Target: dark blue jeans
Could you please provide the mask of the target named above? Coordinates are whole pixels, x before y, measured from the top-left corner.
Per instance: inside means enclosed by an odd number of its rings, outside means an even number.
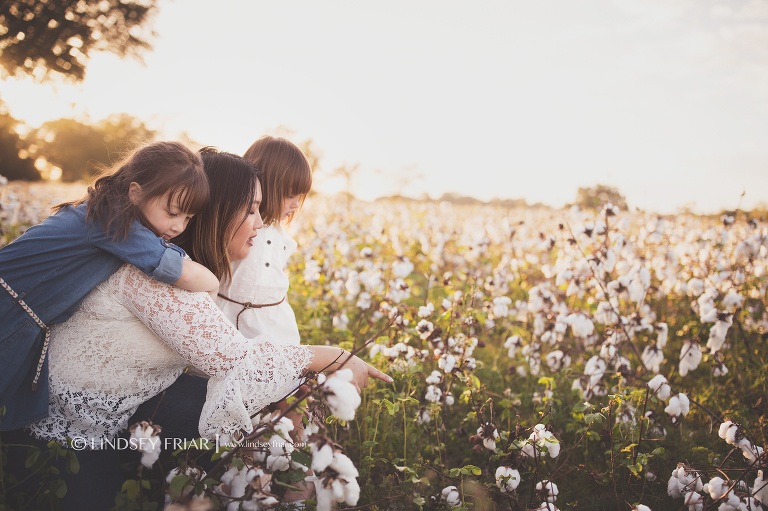
[[[121,464],[121,451],[108,448],[101,450],[83,450],[75,452],[81,468],[77,475],[69,474],[65,471],[66,461],[62,459],[52,463],[59,471],[67,486],[67,492],[62,501],[62,508],[66,511],[106,511],[115,506],[115,495],[120,492],[124,479]],[[184,373],[168,389],[142,404],[129,420],[129,425],[152,418],[154,423],[163,427],[161,434],[163,445],[172,445],[176,438],[191,440],[199,437],[198,422],[206,396],[207,379]],[[8,447],[8,469],[21,480],[30,472],[24,467],[29,447]],[[47,442],[36,439],[22,430],[1,433],[2,444],[14,444],[33,445],[47,453]]]

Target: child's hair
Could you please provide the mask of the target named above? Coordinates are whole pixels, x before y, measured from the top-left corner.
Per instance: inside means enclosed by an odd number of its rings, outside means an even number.
[[[53,208],[55,212],[66,206],[78,206],[87,202],[86,219],[99,221],[107,232],[113,232],[113,240],[124,239],[128,234],[135,219],[139,219],[147,227],[154,232],[153,227],[145,222],[140,211],[140,206],[150,200],[168,193],[168,207],[176,199],[181,210],[192,215],[202,209],[208,200],[209,192],[209,185],[200,156],[180,142],[154,142],[136,148],[127,156],[103,172],[88,188],[86,196],[81,199],[60,204]],[[141,185],[141,193],[137,203],[133,202],[128,194],[132,181]]]
[[[245,159],[254,164],[262,172],[262,200],[260,211],[263,222],[267,226],[280,221],[283,200],[288,197],[300,196],[299,210],[303,204],[305,196],[309,193],[312,183],[312,172],[308,160],[297,146],[285,139],[268,136],[263,136],[253,143],[244,155]]]
[[[255,190],[259,180],[259,172],[256,167],[241,157],[212,147],[204,147],[200,152],[206,174],[210,183],[210,199],[204,208],[190,220],[186,230],[172,240],[187,252],[192,259],[206,267],[220,280],[224,277],[231,279],[231,263],[228,250],[229,244],[237,230],[247,217],[255,198]]]

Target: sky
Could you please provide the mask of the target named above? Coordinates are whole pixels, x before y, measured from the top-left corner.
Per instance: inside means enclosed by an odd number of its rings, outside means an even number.
[[[350,1],[159,0],[151,51],[144,54],[144,63],[103,53],[92,55],[83,83],[34,83],[29,79],[5,79],[0,94],[13,115],[33,127],[62,116],[96,120],[121,111],[140,118],[171,140],[186,132],[193,140],[240,154],[261,135],[281,131],[297,142],[311,139],[322,154],[315,188],[332,193],[344,185],[331,171],[342,165],[360,165],[352,184],[354,193],[365,200],[396,193],[437,197],[448,191],[481,199],[520,198],[559,207],[575,199],[577,188],[602,184],[617,187],[632,207],[669,214],[686,207],[705,213],[768,202],[768,0],[521,0],[481,1],[424,0]]]

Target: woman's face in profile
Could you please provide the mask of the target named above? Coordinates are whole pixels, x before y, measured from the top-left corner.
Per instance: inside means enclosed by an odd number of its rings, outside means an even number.
[[[259,211],[259,207],[262,199],[261,186],[257,181],[256,188],[256,192],[254,197],[254,201],[247,213],[245,220],[241,223],[230,242],[228,249],[229,256],[231,261],[236,261],[244,259],[247,257],[253,244],[253,238],[256,237],[258,229],[264,226]]]

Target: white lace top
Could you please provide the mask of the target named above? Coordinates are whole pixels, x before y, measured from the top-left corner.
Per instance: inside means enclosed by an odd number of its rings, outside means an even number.
[[[240,332],[249,337],[266,334],[277,342],[299,345],[300,337],[294,313],[288,301],[289,277],[284,271],[289,257],[295,252],[297,245],[276,223],[259,230],[249,254],[247,258],[232,263],[232,280],[221,285],[219,293],[240,303],[267,304],[278,302],[285,297],[284,301],[276,306],[243,310],[242,306],[219,297],[216,302],[230,321],[237,324]]]
[[[306,347],[274,343],[265,335],[246,339],[221,312],[207,293],[194,293],[152,280],[134,267],[126,264],[90,293],[73,316],[66,322],[52,327],[49,351],[49,417],[31,426],[32,434],[41,439],[64,441],[67,436],[85,438],[90,442],[111,439],[122,429],[140,404],[170,386],[190,363],[210,376],[206,401],[199,422],[200,436],[213,440],[217,432],[233,433],[238,430],[252,431],[250,416],[290,392],[312,359],[312,352]]]

